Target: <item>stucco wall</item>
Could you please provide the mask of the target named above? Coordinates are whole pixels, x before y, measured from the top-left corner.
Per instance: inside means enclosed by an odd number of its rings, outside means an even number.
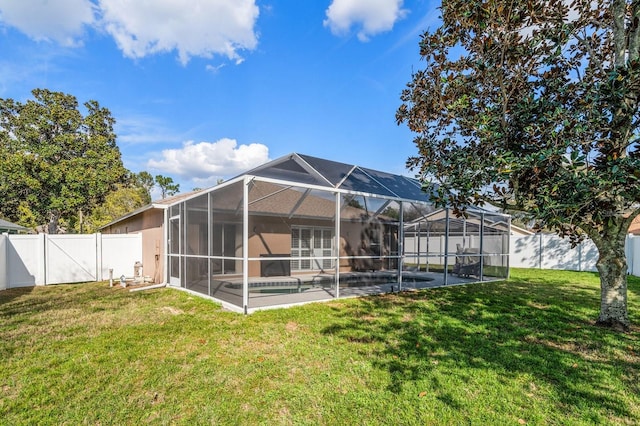
[[[262,255],[280,255],[289,256],[291,252],[291,226],[334,228],[334,223],[330,221],[310,220],[289,220],[279,217],[255,217],[250,219],[249,228],[249,258],[258,258]],[[370,251],[364,254],[360,249],[363,242],[367,246],[371,245],[370,233],[378,233],[379,242],[383,243],[384,235],[384,226],[376,223],[364,225],[359,222],[353,222],[343,221],[341,225],[340,248],[340,272],[348,272],[352,270],[357,262],[367,262],[367,260],[351,260],[343,258],[350,256],[364,256],[371,255]],[[260,276],[260,261],[251,261],[249,265],[249,277]],[[386,250],[382,250],[384,256],[389,254]]]
[[[256,258],[266,254],[282,254],[286,256],[290,255],[291,251],[291,235],[290,224],[285,223],[279,218],[263,217],[265,218],[253,219],[250,221],[249,232],[249,258]],[[253,261],[249,263],[249,276],[260,276],[261,272],[260,268],[261,266],[259,261]]]
[[[140,214],[117,223],[102,230],[106,234],[115,234],[138,233],[142,234],[142,253],[143,275],[151,277],[154,283],[164,283],[164,230],[163,226],[164,216],[164,211],[159,209],[154,209],[143,212]]]

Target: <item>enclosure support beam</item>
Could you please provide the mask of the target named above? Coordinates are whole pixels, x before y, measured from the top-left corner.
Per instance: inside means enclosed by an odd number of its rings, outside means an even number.
[[[449,247],[449,225],[450,215],[449,208],[446,208],[445,213],[445,235],[444,246],[445,244],[444,253],[444,286],[448,285],[448,269]]]
[[[416,233],[415,229],[417,229],[417,242],[415,242],[414,243],[414,249],[417,253],[417,270],[420,271],[421,269],[422,263],[421,265],[422,260],[421,241],[421,224],[418,224],[417,227],[414,227],[414,241],[415,241],[415,237]],[[415,248],[416,246],[417,248],[416,250]]]
[[[485,217],[485,213],[481,213],[480,226],[480,242],[479,246],[480,264],[480,281],[483,281],[484,271],[483,273],[484,261],[484,235]]]
[[[510,249],[511,243],[511,218],[509,217],[507,218],[508,226],[508,231],[506,236],[507,240],[507,245],[506,243],[507,249],[506,251],[507,255],[507,274],[506,278],[509,279],[510,277],[510,262],[511,258],[510,253],[511,253]],[[504,253],[505,252],[504,247],[503,248],[502,252]]]
[[[340,232],[341,216],[340,218],[341,210],[341,195],[338,191],[335,194],[335,222],[334,227],[335,229],[334,233],[335,267],[335,285],[336,287],[335,298],[339,298],[340,276]]]
[[[243,265],[243,310],[246,315],[248,312],[248,300],[249,296],[248,279],[248,271],[249,263],[248,259],[249,255],[248,239],[249,225],[249,210],[248,206],[249,192],[249,186],[252,180],[248,177],[245,176],[243,188],[243,199],[242,203],[243,207],[243,235],[242,239]]]
[[[213,239],[213,222],[212,224],[213,218],[213,193],[209,192],[207,196],[207,262],[207,274],[208,278],[207,281],[208,287],[207,291],[209,296],[212,296],[211,290],[212,284],[211,256],[213,255],[212,243]]]
[[[399,219],[398,242],[398,248],[397,253],[399,256],[397,260],[398,262],[398,277],[399,291],[402,291],[402,274],[404,267],[405,252],[404,251],[404,220],[403,216],[404,212],[404,202],[400,202],[399,211]]]

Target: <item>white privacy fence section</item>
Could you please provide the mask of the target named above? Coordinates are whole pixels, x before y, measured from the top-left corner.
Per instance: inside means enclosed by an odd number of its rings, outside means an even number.
[[[629,273],[635,276],[640,276],[640,236],[636,236],[630,235],[627,239],[626,250]]]
[[[7,240],[6,236],[0,235],[0,290],[3,290],[7,288],[7,273],[6,275],[7,267],[7,258],[6,254],[7,250]]]
[[[133,276],[134,270],[134,262],[142,260],[142,234],[112,234],[110,235],[102,235],[102,249],[101,254],[102,262],[99,266],[99,271],[101,276],[101,280],[109,279],[109,269],[113,269],[113,273],[114,279],[123,275],[127,277]]]
[[[597,248],[591,240],[586,240],[572,249],[569,241],[553,234],[542,234],[526,235],[528,236],[511,236],[510,247],[510,266],[514,267],[584,271],[596,271],[596,264],[599,254]],[[636,253],[640,256],[640,250]]]
[[[421,264],[429,263],[429,257],[442,257],[446,255],[455,255],[459,248],[468,248],[473,247],[479,249],[482,245],[482,252],[485,257],[485,264],[494,265],[500,265],[502,253],[506,253],[506,248],[509,241],[509,235],[490,235],[482,237],[482,243],[480,236],[476,235],[463,236],[450,236],[447,243],[446,238],[444,235],[435,237],[424,236],[405,238],[404,243],[404,250],[408,253],[420,253],[413,258]],[[491,263],[492,258],[498,259],[497,264],[495,261]]]
[[[0,289],[52,284],[81,282],[105,280],[109,278],[109,269],[113,269],[113,277],[128,276],[132,276],[135,262],[142,260],[142,234],[110,235],[97,234],[83,235],[50,235],[46,234],[28,235],[5,235],[0,235]]]
[[[98,281],[98,273],[96,265],[99,260],[97,256],[98,251],[97,246],[97,235],[59,235],[52,238],[49,237],[45,238],[45,260],[46,264],[45,269],[45,284],[58,283],[67,283],[93,281]]]
[[[0,234],[0,290],[11,288],[40,285],[107,280],[111,268],[115,279],[121,276],[132,277],[134,270],[134,264],[142,259],[142,235],[138,234],[44,235],[14,235]],[[509,263],[512,267],[585,271],[596,271],[598,251],[592,241],[586,240],[572,250],[568,241],[555,235],[539,234],[526,236],[511,236]],[[629,273],[640,277],[640,236],[629,235],[626,250]],[[433,239],[427,249],[427,241],[417,240],[408,244],[423,244],[422,251],[431,256],[446,255],[444,240]],[[488,253],[506,243],[504,239],[496,237],[485,240],[483,252]],[[469,241],[458,241],[454,236],[449,242],[450,253],[459,244],[469,244]],[[496,258],[495,265],[500,264],[501,260]],[[492,265],[492,260],[486,259]]]
[[[7,281],[7,288],[23,287],[32,286],[39,284],[46,284],[45,273],[45,234],[37,235],[11,235],[5,236],[6,240],[6,258],[7,268],[5,272]]]
[[[514,267],[584,271],[597,271],[596,264],[599,254],[598,250],[592,240],[586,240],[572,249],[568,240],[552,234],[537,234],[526,236],[511,236],[510,245],[510,266]],[[640,237],[629,234],[626,241],[626,251],[628,272],[635,276],[640,276]]]

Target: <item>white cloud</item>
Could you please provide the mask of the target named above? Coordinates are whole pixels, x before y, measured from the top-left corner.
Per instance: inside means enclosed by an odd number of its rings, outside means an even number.
[[[141,58],[149,55],[176,51],[181,64],[185,64],[194,56],[209,58],[219,54],[238,64],[242,62],[241,51],[254,49],[257,45],[255,25],[260,12],[255,0],[191,0],[187,2],[175,0],[0,0],[0,21],[19,30],[34,40],[51,40],[68,47],[81,44],[79,40],[87,26],[104,31],[111,36],[126,57]]]
[[[177,50],[180,63],[185,64],[194,56],[210,58],[215,54],[223,55],[238,63],[243,60],[238,51],[254,49],[258,43],[254,27],[259,14],[259,9],[254,0],[193,0],[186,2],[175,0],[100,0],[102,23],[107,32],[112,35],[119,47],[127,57],[139,58],[152,54]]]
[[[206,70],[207,71],[212,73],[215,74],[227,64],[221,64],[216,66],[209,64],[207,64],[205,68]]]
[[[152,159],[147,162],[148,169],[161,171],[170,175],[175,175],[198,182],[211,182],[218,178],[236,175],[269,161],[269,155],[267,146],[257,143],[246,145],[238,145],[237,140],[224,138],[214,142],[203,142],[195,143],[191,141],[186,141],[180,149],[167,149],[162,151],[160,159]]]
[[[334,0],[326,11],[327,18],[323,22],[325,27],[329,27],[333,34],[338,35],[343,35],[349,33],[352,26],[360,27],[357,33],[358,40],[367,41],[370,37],[379,33],[391,30],[395,22],[405,17],[408,12],[406,9],[402,9],[403,0]]]
[[[166,127],[166,123],[158,118],[149,115],[139,114],[123,114],[123,116],[116,121],[115,128],[118,138],[118,143],[126,145],[140,145],[164,143],[169,143],[181,140],[185,140],[183,136],[175,133]]]
[[[95,22],[94,17],[94,7],[90,0],[58,0],[54,1],[46,0],[0,0],[0,21],[16,28],[36,41],[47,40],[52,40],[64,46],[75,46],[79,44],[78,38],[82,35],[86,25],[91,25]]]

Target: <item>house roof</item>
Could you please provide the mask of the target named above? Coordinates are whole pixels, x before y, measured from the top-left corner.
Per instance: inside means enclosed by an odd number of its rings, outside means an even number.
[[[30,232],[31,230],[27,228],[10,222],[6,220],[0,218],[0,233],[9,232]]]
[[[283,186],[267,182],[254,182],[250,190],[248,203],[251,212],[263,215],[286,216],[292,216],[317,219],[329,219],[335,217],[336,213],[335,199],[323,197],[309,190],[302,190],[288,186]],[[367,214],[371,214],[383,220],[388,219],[385,215],[375,211],[368,211],[366,206],[348,205],[343,205],[341,209],[341,218],[346,219],[358,219]]]
[[[104,225],[99,228],[101,230],[121,221],[137,215],[146,211],[154,209],[159,209],[163,210],[168,208],[171,205],[177,203],[198,193],[205,190],[199,190],[180,194],[162,199],[153,201],[153,202],[128,213]]]

